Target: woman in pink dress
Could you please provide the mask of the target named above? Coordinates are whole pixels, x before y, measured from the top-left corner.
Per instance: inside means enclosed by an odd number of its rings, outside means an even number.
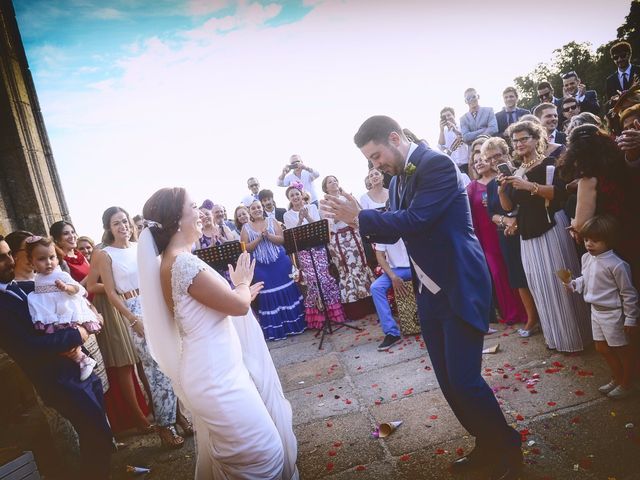
[[[485,255],[492,279],[499,310],[501,315],[501,321],[510,325],[520,322],[526,322],[527,318],[526,312],[517,292],[510,287],[507,268],[501,250],[496,225],[491,221],[487,209],[487,184],[497,176],[497,171],[489,158],[485,159],[480,153],[480,146],[472,150],[473,169],[468,170],[473,179],[467,187],[474,229]]]

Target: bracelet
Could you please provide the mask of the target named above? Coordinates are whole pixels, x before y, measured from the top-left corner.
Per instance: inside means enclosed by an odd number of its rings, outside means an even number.
[[[134,322],[130,323],[130,327],[134,327],[138,322],[138,318],[136,318]]]
[[[501,215],[499,221],[499,226],[503,228],[505,227],[504,219],[504,215]]]
[[[532,191],[531,189],[530,195],[533,196],[538,194],[539,189],[539,185],[535,182],[533,182],[534,187]]]

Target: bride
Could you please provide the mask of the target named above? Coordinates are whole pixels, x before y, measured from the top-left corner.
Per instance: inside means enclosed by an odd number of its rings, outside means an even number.
[[[202,223],[197,205],[183,188],[164,188],[153,194],[143,207],[144,218],[155,223],[141,234],[138,252],[140,282],[145,318],[150,318],[145,327],[151,352],[163,371],[171,378],[175,391],[194,416],[197,447],[196,479],[298,479],[296,466],[297,446],[292,427],[292,414],[290,405],[283,395],[282,388],[259,325],[250,311],[250,302],[262,288],[262,284],[251,285],[254,266],[246,252],[241,255],[235,269],[230,268],[230,276],[235,288],[231,288],[224,278],[191,253],[191,247],[202,234]]]

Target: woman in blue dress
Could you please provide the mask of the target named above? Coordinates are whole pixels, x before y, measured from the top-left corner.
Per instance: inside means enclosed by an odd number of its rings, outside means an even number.
[[[258,307],[258,317],[266,340],[277,340],[284,339],[289,335],[302,333],[305,329],[304,305],[302,295],[297,285],[290,276],[292,269],[292,264],[283,247],[284,237],[280,225],[270,217],[265,219],[261,203],[256,200],[249,207],[250,221],[243,226],[241,234],[241,241],[245,243],[247,251],[251,253],[255,263],[254,281],[265,283],[263,288],[257,297]]]

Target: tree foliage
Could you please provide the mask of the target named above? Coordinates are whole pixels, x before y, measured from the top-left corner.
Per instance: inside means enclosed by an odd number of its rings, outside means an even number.
[[[625,20],[624,24],[617,29],[617,37],[609,42],[600,46],[594,51],[592,45],[587,42],[580,43],[572,42],[554,50],[551,62],[538,64],[533,71],[523,76],[515,77],[514,82],[520,94],[521,104],[527,108],[533,108],[538,102],[536,85],[545,79],[551,83],[557,97],[562,97],[562,84],[561,75],[569,71],[575,71],[587,88],[596,90],[601,97],[601,103],[605,103],[604,94],[606,77],[614,71],[615,67],[609,55],[609,50],[612,44],[619,40],[625,40],[631,43],[635,59],[640,57],[640,0],[633,0],[630,7],[630,11]]]

